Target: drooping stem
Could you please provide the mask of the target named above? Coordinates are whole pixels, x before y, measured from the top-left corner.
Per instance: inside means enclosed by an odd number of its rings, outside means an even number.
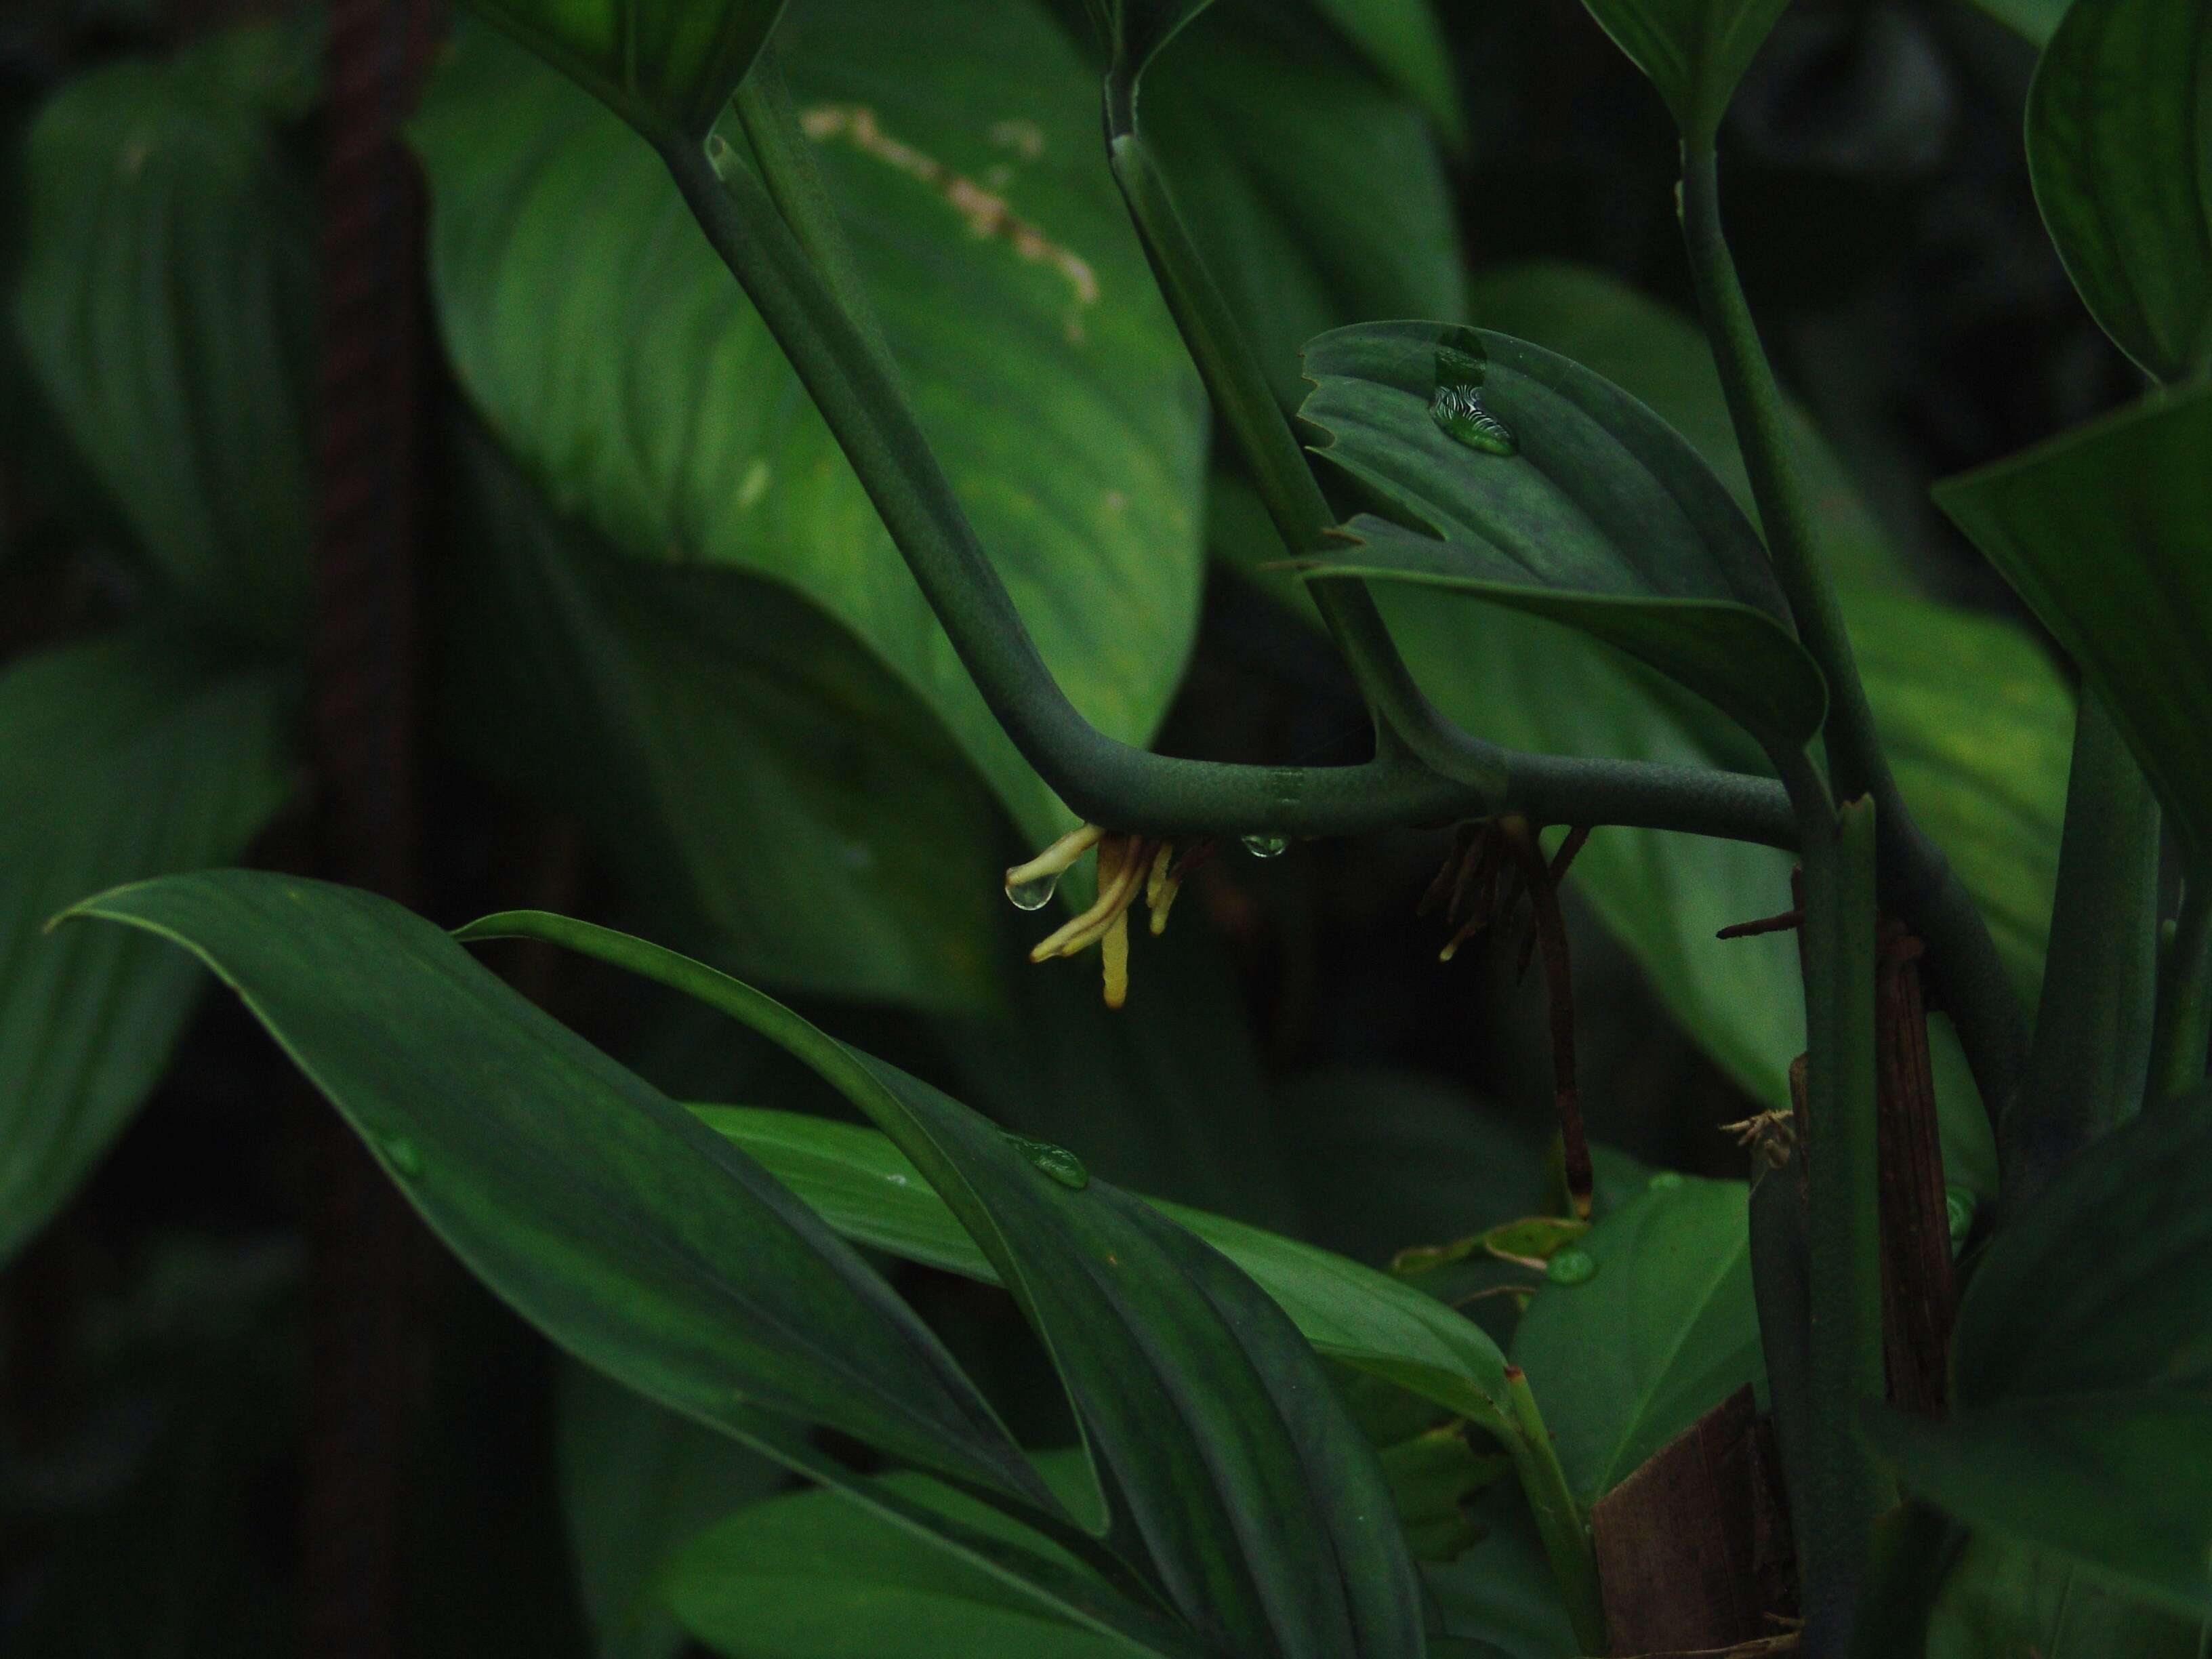
[[[2208,1036],[2212,1035],[2212,863],[2192,860],[2186,877],[2179,914],[2172,939],[2165,945],[2160,973],[2157,1018],[2146,1109],[2153,1108],[2203,1083],[2208,1068]]]
[[[1525,1376],[1517,1365],[1508,1365],[1504,1375],[1514,1420],[1508,1448],[1578,1641],[1586,1652],[1595,1654],[1609,1651],[1607,1626],[1587,1517],[1573,1494]]]
[[[2028,1032],[2024,1012],[1994,948],[1985,921],[1939,849],[1919,829],[1896,786],[1856,663],[1840,601],[1818,550],[1810,502],[1796,465],[1784,403],[1723,233],[1716,157],[1711,148],[1685,144],[1680,201],[1683,230],[1699,306],[1773,565],[1804,644],[1827,681],[1831,707],[1823,737],[1838,797],[1869,796],[1879,810],[1882,895],[1929,945],[1929,976],[1958,1030],[1987,1109],[1999,1133],[2026,1073]]]
[[[1553,1056],[1555,1103],[1562,1146],[1563,1173],[1571,1204],[1577,1217],[1587,1220],[1591,1210],[1594,1175],[1577,1079],[1573,990],[1569,942],[1554,877],[1527,821],[1510,817],[1499,825],[1510,855],[1515,860],[1529,895],[1534,917],[1534,939],[1545,972],[1549,1036]]]

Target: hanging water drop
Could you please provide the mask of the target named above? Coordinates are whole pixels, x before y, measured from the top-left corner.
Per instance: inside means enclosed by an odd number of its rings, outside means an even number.
[[[1483,362],[1467,353],[1449,347],[1439,347],[1436,356],[1436,381],[1429,410],[1438,427],[1456,441],[1479,452],[1510,457],[1518,453],[1518,440],[1510,428],[1485,408],[1480,392],[1486,374]]]
[[[1021,882],[1009,882],[1006,887],[1006,896],[1016,908],[1025,912],[1034,912],[1045,907],[1054,897],[1059,878],[1057,873],[1049,873]]]
[[[1567,1285],[1579,1285],[1590,1279],[1596,1271],[1596,1262],[1588,1252],[1578,1249],[1566,1249],[1559,1251],[1549,1258],[1547,1268],[1547,1278],[1553,1283]]]
[[[1009,1134],[1006,1139],[1036,1169],[1060,1185],[1078,1191],[1087,1186],[1090,1178],[1086,1168],[1074,1153],[1054,1143]]]
[[[422,1164],[421,1154],[412,1141],[404,1137],[396,1136],[381,1141],[381,1149],[394,1173],[403,1177],[413,1178],[421,1173]]]
[[[1267,834],[1255,834],[1243,836],[1241,844],[1249,855],[1258,860],[1272,860],[1281,856],[1287,851],[1290,842],[1285,836]]]

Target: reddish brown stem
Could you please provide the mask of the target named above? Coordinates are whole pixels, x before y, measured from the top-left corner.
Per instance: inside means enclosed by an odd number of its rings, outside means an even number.
[[[1556,886],[1532,830],[1522,820],[1502,821],[1503,839],[1530,894],[1538,951],[1543,962],[1554,1079],[1554,1093],[1563,1146],[1563,1168],[1568,1191],[1577,1214],[1586,1218],[1590,1212],[1594,1176],[1576,1077],[1573,995],[1568,940]]]

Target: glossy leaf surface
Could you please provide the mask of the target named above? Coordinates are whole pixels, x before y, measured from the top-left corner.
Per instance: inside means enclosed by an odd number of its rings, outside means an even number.
[[[112,884],[237,858],[292,791],[285,689],[280,676],[186,635],[144,630],[19,657],[0,679],[0,1262],[17,1250],[67,1200],[157,1082],[205,982],[197,968],[154,941],[112,930],[45,929],[49,920],[74,902]]]
[[[665,1405],[747,1435],[746,1403],[801,1421],[829,1424],[893,1455],[1018,1495],[1037,1492],[1027,1465],[940,1345],[855,1254],[744,1154],[509,989],[436,927],[387,902],[358,891],[276,875],[231,872],[169,878],[102,894],[70,914],[122,922],[186,947],[217,971],[344,1115],[417,1209],[476,1273],[563,1346]]]
[[[2185,840],[2201,854],[2212,847],[2212,775],[2201,763],[2202,733],[2212,727],[2212,675],[2202,644],[2212,633],[2212,387],[2156,397],[2012,458],[1937,486],[1936,500],[2015,587],[2099,691]]]
[[[1322,564],[1310,580],[1332,572],[1443,586],[1567,623],[1626,651],[1715,702],[1773,748],[1802,746],[1818,728],[1826,704],[1819,675],[1796,643],[1757,535],[1702,459],[1648,409],[1587,369],[1510,337],[1434,324],[1391,322],[1335,331],[1309,345],[1306,370],[1316,386],[1302,414],[1323,436],[1319,450],[1399,523],[1361,516],[1347,528],[1352,546]],[[1516,453],[1486,455],[1449,434],[1437,412],[1455,374],[1477,382],[1480,410],[1511,432]]]
[[[1205,1640],[1239,1654],[1414,1656],[1421,1650],[1412,1567],[1398,1531],[1373,1524],[1392,1503],[1379,1467],[1297,1330],[1249,1277],[1142,1200],[1091,1178],[1066,1149],[1017,1143],[984,1119],[921,1081],[848,1048],[741,982],[641,940],[543,912],[490,916],[463,931],[465,938],[535,937],[579,950],[697,997],[781,1045],[866,1113],[940,1194],[1040,1336],[1059,1370],[1097,1462],[1109,1471],[1108,1536],[1148,1558],[1176,1613]]]
[[[784,0],[470,0],[476,9],[649,136],[702,141],[745,75],[783,9]]]
[[[2212,14],[2197,0],[2073,0],[2039,60],[2028,101],[2027,143],[2031,174],[2045,225],[2088,309],[2108,334],[2153,378],[2172,383],[2212,367]]]
[[[1099,156],[1095,86],[1070,40],[1020,0],[986,0],[951,31],[931,11],[885,0],[831,0],[799,11],[778,52],[917,413],[1049,665],[1085,714],[1113,735],[1142,742],[1163,714],[1193,634],[1200,583],[1197,497],[1205,432],[1198,390]],[[574,89],[481,33],[462,38],[416,126],[433,185],[432,276],[446,339],[465,391],[555,505],[642,560],[732,566],[791,586],[866,645],[949,730],[1033,840],[1064,829],[1066,814],[1000,731],[777,349],[696,228],[655,157]]]

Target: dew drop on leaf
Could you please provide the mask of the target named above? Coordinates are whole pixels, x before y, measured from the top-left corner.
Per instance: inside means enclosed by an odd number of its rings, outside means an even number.
[[[1025,912],[1037,911],[1050,902],[1055,894],[1059,878],[1056,874],[1047,874],[1027,881],[1008,884],[1006,888],[1007,898],[1016,908]]]
[[[1511,428],[1486,409],[1480,392],[1485,376],[1484,365],[1473,356],[1449,347],[1439,347],[1436,357],[1436,382],[1429,410],[1438,427],[1459,442],[1479,452],[1509,457],[1518,453],[1518,440]]]
[[[1090,1178],[1086,1168],[1074,1153],[1054,1143],[1009,1134],[1006,1139],[1036,1169],[1062,1186],[1079,1190],[1087,1186]]]
[[[1255,834],[1243,836],[1241,841],[1244,850],[1255,859],[1270,860],[1281,856],[1288,850],[1289,840],[1284,836]]]
[[[380,1143],[386,1159],[394,1172],[400,1176],[411,1178],[420,1175],[422,1166],[422,1155],[413,1142],[406,1138],[395,1136]]]
[[[1551,1282],[1568,1285],[1582,1284],[1591,1279],[1596,1271],[1596,1262],[1588,1252],[1578,1249],[1568,1249],[1558,1252],[1550,1258],[1547,1267],[1547,1277]]]

